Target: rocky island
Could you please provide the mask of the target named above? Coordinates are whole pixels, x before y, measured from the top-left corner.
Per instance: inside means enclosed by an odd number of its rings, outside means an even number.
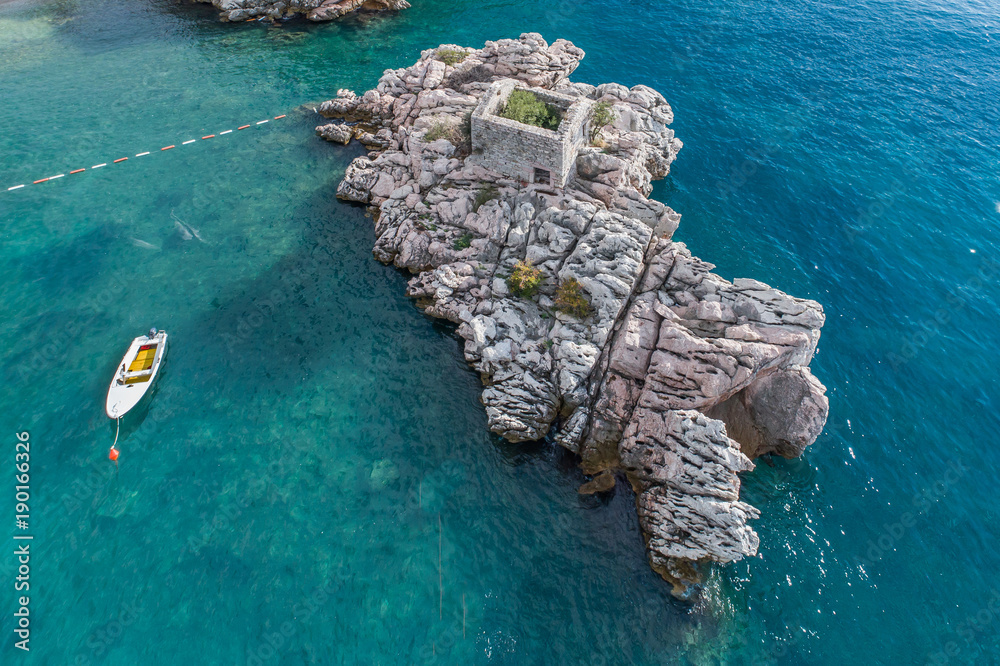
[[[725,280],[671,237],[681,216],[649,196],[652,180],[665,177],[682,145],[670,128],[673,112],[662,95],[647,86],[591,85],[568,80],[585,53],[565,39],[550,44],[534,33],[472,49],[449,44],[425,51],[412,67],[386,71],[375,88],[360,96],[344,89],[317,110],[335,121],[316,128],[323,138],[343,143],[358,139],[371,152],[352,161],[338,189],[338,198],[369,205],[375,228],[375,258],[413,273],[407,291],[428,314],[457,323],[467,360],[480,372],[484,385],[482,396],[491,430],[513,442],[547,437],[579,455],[584,472],[593,477],[579,491],[607,492],[622,473],[632,487],[651,565],[685,598],[697,589],[710,562],[726,563],[756,554],[760,540],[749,523],[760,511],[740,500],[740,473],[754,469],[752,459],[765,454],[796,457],[821,434],[829,409],[824,387],[808,370],[825,320],[822,307],[750,279]]]
[[[304,15],[308,20],[321,22],[337,19],[347,14],[360,11],[379,12],[405,9],[411,6],[407,0],[194,0],[202,3],[211,4],[220,10],[220,18],[224,21],[242,21],[260,18],[279,19],[299,14]]]

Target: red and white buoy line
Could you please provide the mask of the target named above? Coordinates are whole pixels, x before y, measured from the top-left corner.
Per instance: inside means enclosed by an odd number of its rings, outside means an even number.
[[[70,175],[74,175],[128,161],[130,157],[121,157],[110,162],[99,163],[88,168],[80,168],[39,179],[29,183],[20,184],[5,188],[7,192],[19,190],[29,185],[38,185]],[[199,141],[204,141],[230,134],[235,131],[239,131],[266,124],[273,120],[283,119],[287,116],[283,114],[274,117],[258,121],[256,123],[243,125],[233,129],[228,129],[217,133],[203,136],[199,139],[192,139],[183,141],[179,145],[183,146],[195,143]],[[177,148],[178,145],[169,145],[161,148],[157,151],[147,151],[136,153],[132,159],[143,157]]]

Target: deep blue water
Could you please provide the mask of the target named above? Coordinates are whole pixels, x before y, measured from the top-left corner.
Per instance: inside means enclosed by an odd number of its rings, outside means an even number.
[[[5,438],[0,509],[13,522],[14,432],[31,432],[31,653],[13,648],[14,557],[0,556],[0,661],[5,664],[337,664],[341,663],[820,664],[995,663],[1000,657],[998,503],[997,327],[1000,269],[1000,8],[984,2],[600,2],[584,0],[466,3],[420,0],[400,15],[322,25],[219,25],[211,10],[172,0],[0,1],[0,429]],[[383,68],[406,66],[424,49],[449,41],[473,46],[529,30],[571,40],[588,53],[575,80],[653,85],[671,101],[684,150],[654,194],[684,215],[677,236],[728,278],[750,276],[825,305],[828,318],[813,369],[829,388],[831,415],[827,430],[802,459],[761,466],[744,477],[744,498],[762,510],[760,556],[715,571],[698,604],[676,602],[646,563],[630,494],[621,489],[608,501],[578,497],[575,461],[548,444],[511,446],[486,433],[477,377],[465,365],[450,329],[423,316],[403,295],[405,276],[372,260],[370,219],[332,197],[344,167],[358,153],[315,140],[310,106],[342,88],[370,89]],[[101,412],[106,383],[128,340],[154,323],[171,331],[171,355],[149,410],[124,430],[118,472],[105,459],[115,431]],[[133,155],[281,114],[288,118],[161,154]],[[7,187],[128,155],[128,162],[8,193]],[[176,220],[198,229],[202,239],[184,239]]]

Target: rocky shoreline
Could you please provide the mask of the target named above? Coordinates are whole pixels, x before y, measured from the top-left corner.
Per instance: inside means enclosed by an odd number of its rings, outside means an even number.
[[[265,18],[276,20],[301,15],[311,21],[321,22],[333,20],[354,12],[379,12],[401,10],[411,6],[407,0],[194,0],[202,3],[211,4],[220,10],[220,20],[234,22]]]
[[[547,437],[579,455],[584,472],[593,476],[580,492],[605,492],[614,486],[616,473],[623,473],[633,488],[651,565],[685,598],[697,589],[710,562],[728,563],[756,553],[760,540],[749,524],[760,512],[740,499],[740,473],[754,469],[752,458],[767,454],[796,457],[821,434],[829,410],[824,387],[808,370],[825,320],[822,307],[750,279],[724,280],[680,243],[670,241],[681,217],[662,203],[648,199],[652,180],[665,177],[682,144],[668,127],[674,116],[664,97],[647,86],[589,85],[568,80],[585,53],[564,39],[550,44],[531,33],[472,49],[449,44],[425,51],[412,67],[384,72],[376,88],[360,96],[344,89],[318,109],[323,116],[340,121],[317,127],[317,134],[340,144],[359,139],[371,152],[352,161],[338,190],[338,198],[369,205],[376,229],[375,258],[415,273],[406,290],[428,314],[456,322],[468,362],[480,372],[484,385],[482,397],[491,430],[514,442]],[[556,131],[513,125],[490,111],[514,88],[528,89],[562,110],[563,118]],[[520,270],[537,277],[537,289],[513,288]],[[598,108],[611,113],[597,124]],[[566,307],[569,293],[580,307]]]

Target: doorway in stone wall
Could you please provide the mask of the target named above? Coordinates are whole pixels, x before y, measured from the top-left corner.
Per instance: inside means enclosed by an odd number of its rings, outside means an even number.
[[[533,182],[536,184],[551,185],[551,171],[535,167],[534,169]]]

